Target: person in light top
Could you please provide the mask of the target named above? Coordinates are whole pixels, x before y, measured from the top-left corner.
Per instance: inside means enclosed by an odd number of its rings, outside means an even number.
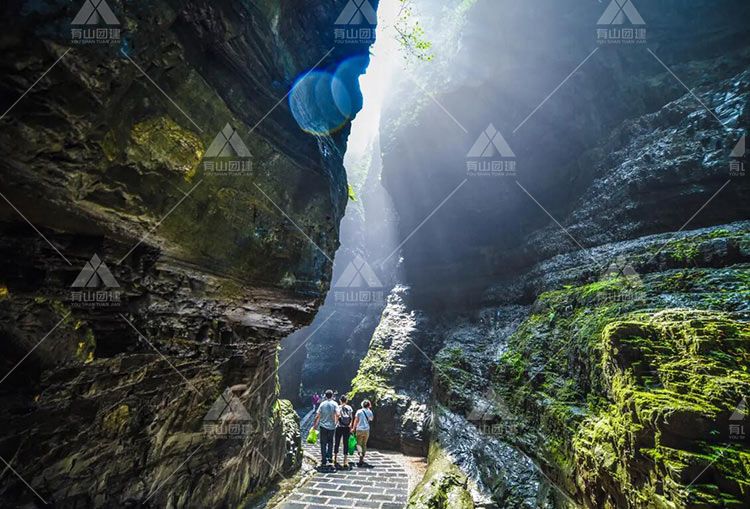
[[[374,419],[374,415],[371,409],[371,404],[369,400],[364,400],[361,405],[362,408],[357,411],[351,429],[355,434],[359,451],[359,462],[356,464],[361,467],[366,465],[364,459],[365,458],[367,442],[369,438],[370,428],[370,424]]]
[[[325,393],[325,399],[318,407],[315,419],[313,425],[313,429],[317,429],[320,425],[321,467],[325,467],[332,462],[333,444],[335,431],[338,421],[338,405],[333,399],[333,391],[328,389]]]

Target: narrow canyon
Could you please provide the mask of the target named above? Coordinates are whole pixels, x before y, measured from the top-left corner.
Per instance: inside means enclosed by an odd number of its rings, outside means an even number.
[[[426,509],[750,508],[750,178],[745,140],[750,120],[750,4],[741,0],[276,0],[46,0],[7,0],[0,8],[0,259],[0,508],[273,508],[358,507]],[[369,400],[375,416],[357,464],[329,469],[315,440],[317,399],[330,389],[356,409]]]

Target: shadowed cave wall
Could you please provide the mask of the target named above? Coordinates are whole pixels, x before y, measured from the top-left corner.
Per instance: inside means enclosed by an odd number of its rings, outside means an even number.
[[[1,250],[0,325],[2,428],[0,454],[42,497],[38,498],[10,471],[3,476],[0,497],[10,504],[32,506],[43,500],[58,507],[172,506],[236,506],[262,493],[279,474],[296,469],[300,460],[298,429],[289,403],[278,399],[275,371],[278,341],[312,320],[330,282],[331,266],[324,253],[333,256],[348,195],[342,162],[348,125],[328,137],[305,134],[292,117],[285,96],[298,76],[312,68],[332,72],[348,56],[364,56],[345,82],[355,106],[362,103],[355,78],[367,63],[367,44],[336,44],[333,23],[346,2],[333,0],[311,4],[296,0],[276,2],[197,1],[107,2],[122,31],[113,43],[74,44],[70,25],[81,5],[60,1],[41,3],[12,0],[2,4],[2,111],[13,106],[0,122]],[[250,152],[252,170],[243,176],[211,175],[201,161],[214,137],[229,123]],[[92,308],[76,302],[70,285],[95,253],[118,282],[119,301]],[[229,440],[204,434],[203,418],[222,393],[240,399],[251,415],[244,436]]]

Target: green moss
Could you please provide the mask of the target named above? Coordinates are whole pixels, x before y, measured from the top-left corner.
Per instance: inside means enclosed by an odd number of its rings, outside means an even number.
[[[737,459],[746,457],[747,451],[738,451],[727,441],[725,429],[734,406],[750,389],[750,376],[746,368],[750,360],[750,325],[730,319],[726,314],[691,310],[667,310],[654,313],[637,313],[609,324],[603,332],[603,370],[606,374],[611,405],[604,411],[588,417],[580,426],[574,438],[574,450],[579,476],[586,482],[606,482],[607,478],[617,482],[625,497],[635,505],[647,500],[650,487],[635,473],[639,455],[647,456],[653,463],[653,472],[660,472],[669,481],[665,483],[666,498],[686,505],[693,502],[709,503],[717,497],[729,500],[734,495],[720,492],[711,494],[686,489],[684,485],[691,472],[699,472],[705,468],[746,479],[750,472]],[[664,436],[687,438],[678,441],[683,448],[666,447],[661,441]],[[720,456],[715,449],[720,443],[728,453]],[[717,433],[708,433],[705,423],[711,423]],[[718,442],[710,446],[704,443],[712,438]]]
[[[722,228],[718,229],[716,229],[710,232],[707,236],[707,237],[712,239],[716,238],[720,238],[727,237],[731,236],[731,232],[729,230]]]
[[[429,466],[422,480],[411,495],[407,505],[407,509],[473,509],[474,505],[473,500],[467,486],[469,481],[466,476],[451,460],[437,442],[431,442],[428,458]]]
[[[725,228],[719,228],[708,232],[671,241],[664,246],[654,246],[651,250],[654,254],[658,251],[663,251],[668,254],[672,260],[683,263],[692,263],[697,257],[700,252],[700,248],[703,243],[716,239],[722,238],[734,242],[741,242],[746,239],[749,232],[745,230],[741,230],[731,231]]]
[[[395,391],[389,384],[388,378],[385,373],[392,362],[386,350],[371,346],[367,354],[361,363],[358,373],[352,381],[352,388],[349,394],[350,401],[361,401],[364,399],[370,399],[375,405],[380,400],[388,396],[395,394]]]
[[[675,260],[682,262],[689,262],[694,260],[697,256],[699,252],[697,242],[693,239],[683,239],[672,243],[671,244],[670,256]]]
[[[471,373],[471,361],[465,357],[462,349],[456,346],[451,346],[440,351],[433,361],[434,375],[434,382],[442,395],[441,399],[454,411],[465,411],[471,406],[470,394],[474,391],[470,388],[481,382]]]
[[[750,330],[747,323],[724,311],[748,310],[748,265],[723,268],[687,268],[649,275],[641,282],[640,299],[614,302],[602,297],[627,287],[629,283],[618,277],[579,286],[569,286],[539,295],[532,313],[509,339],[507,352],[498,360],[492,377],[493,387],[523,419],[525,428],[538,430],[541,439],[531,445],[526,441],[517,444],[552,466],[559,479],[577,480],[568,487],[572,493],[581,490],[593,505],[605,506],[614,496],[634,507],[666,507],[719,504],[736,508],[738,499],[747,504],[748,449],[728,439],[728,419],[742,394],[750,393]],[[705,468],[704,479],[722,479],[721,487],[686,486]],[[703,309],[664,309],[664,294]],[[710,234],[711,238],[724,237],[725,231]],[[692,256],[688,244],[680,253]],[[729,451],[718,457],[717,449]]]

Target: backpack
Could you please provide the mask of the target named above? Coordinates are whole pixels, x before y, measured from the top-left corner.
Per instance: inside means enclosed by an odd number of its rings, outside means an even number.
[[[352,420],[351,411],[352,413],[351,407],[345,406],[341,406],[341,414],[339,420],[339,425],[342,426],[347,426],[347,427],[351,425]]]

